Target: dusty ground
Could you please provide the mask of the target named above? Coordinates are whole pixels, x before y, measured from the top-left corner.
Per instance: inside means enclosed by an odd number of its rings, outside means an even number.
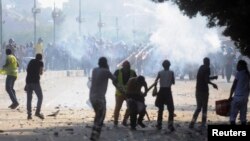
[[[0,76],[0,141],[72,141],[89,140],[94,114],[93,110],[87,105],[88,96],[87,77],[84,77],[81,72],[71,72],[70,76],[67,76],[67,72],[45,72],[44,76],[42,76],[41,84],[44,92],[44,98],[42,112],[46,115],[45,120],[41,120],[33,116],[33,120],[28,121],[26,113],[26,95],[23,89],[24,85],[25,73],[20,74],[16,82],[15,88],[20,105],[15,111],[7,108],[11,102],[4,88],[5,76]],[[110,82],[107,94],[107,114],[100,140],[115,141],[155,141],[159,140],[180,141],[202,141],[207,140],[207,133],[205,132],[201,133],[197,131],[201,118],[199,116],[197,128],[193,130],[188,129],[188,124],[195,109],[195,81],[183,81],[177,80],[176,85],[173,86],[173,95],[177,117],[175,119],[176,132],[172,133],[167,132],[167,123],[163,122],[163,130],[159,131],[155,129],[157,114],[157,110],[154,105],[155,98],[151,96],[151,92],[147,95],[146,102],[148,106],[147,110],[150,117],[150,122],[145,116],[145,123],[147,127],[143,129],[138,127],[138,131],[130,131],[130,129],[121,125],[116,128],[113,127],[114,92],[115,90]],[[219,79],[215,81],[219,85],[219,90],[215,90],[210,87],[210,94],[208,116],[208,124],[227,123],[228,119],[227,117],[222,117],[215,114],[215,101],[221,99],[228,98],[232,82],[227,84],[225,80]],[[59,110],[59,114],[55,117],[47,116]],[[154,78],[146,78],[149,85],[153,82]],[[34,111],[37,100],[35,94],[33,100]],[[166,109],[164,115],[164,121],[167,121],[168,114]],[[120,120],[123,116],[125,104],[121,113]],[[248,119],[250,119],[250,115],[248,112]]]

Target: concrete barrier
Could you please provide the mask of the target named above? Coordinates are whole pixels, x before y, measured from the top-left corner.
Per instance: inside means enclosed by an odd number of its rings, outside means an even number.
[[[66,74],[67,74],[68,77],[83,77],[84,75],[84,70],[67,70]]]

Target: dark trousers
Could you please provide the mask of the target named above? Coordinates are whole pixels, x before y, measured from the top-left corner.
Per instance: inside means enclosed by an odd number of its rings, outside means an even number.
[[[233,69],[232,65],[226,65],[226,76],[227,82],[230,82],[231,77]]]
[[[142,123],[143,120],[146,113],[146,109],[145,107],[141,110],[143,111],[138,111],[137,102],[136,100],[130,100],[128,103],[128,107],[130,115],[130,122],[131,128],[135,128],[137,124],[138,123]],[[139,116],[137,119],[137,115],[139,114]],[[143,103],[145,106],[144,102]]]
[[[247,99],[237,100],[240,98],[236,99],[238,98],[233,98],[232,103],[231,101],[230,117],[230,121],[231,123],[235,123],[238,113],[240,113],[240,118],[241,124],[243,124],[247,123],[247,113],[248,99],[246,98]]]
[[[157,94],[156,105],[158,108],[158,115],[157,122],[160,127],[162,124],[163,115],[164,107],[165,103],[167,105],[168,113],[169,111],[168,122],[168,127],[173,126],[174,116],[174,105],[171,89],[169,88],[161,87],[158,96]]]
[[[42,90],[40,84],[41,83],[33,83],[29,84],[26,84],[27,96],[27,113],[28,115],[32,115],[32,96],[33,90],[37,96],[38,101],[37,102],[36,114],[40,114],[42,103],[43,99],[43,95]]]
[[[12,102],[12,104],[18,104],[17,98],[16,97],[16,93],[14,89],[14,84],[16,80],[17,77],[9,75],[7,75],[6,82],[6,88],[5,86],[7,93],[8,93],[10,98]]]
[[[201,111],[202,109],[202,125],[205,126],[207,119],[207,109],[208,101],[209,93],[207,92],[196,92],[196,97],[197,107],[193,115],[192,121],[190,122],[195,123],[197,119],[199,114]]]

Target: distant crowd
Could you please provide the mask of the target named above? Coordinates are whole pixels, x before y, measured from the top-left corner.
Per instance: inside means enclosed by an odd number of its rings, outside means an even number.
[[[168,114],[168,130],[170,133],[176,130],[174,125],[175,109],[172,91],[171,88],[175,83],[175,71],[170,69],[171,63],[169,60],[163,60],[162,65],[162,69],[158,71],[155,82],[149,86],[146,81],[144,76],[140,74],[135,70],[131,69],[131,65],[128,60],[124,60],[121,65],[121,68],[116,68],[114,73],[112,74],[106,57],[100,57],[98,60],[98,65],[92,71],[90,79],[91,79],[89,98],[95,113],[94,123],[90,137],[90,140],[97,141],[100,137],[106,113],[106,97],[105,97],[108,85],[108,80],[111,79],[116,89],[115,96],[114,123],[114,127],[118,129],[120,110],[124,101],[126,102],[127,108],[122,121],[122,126],[129,126],[132,131],[137,130],[137,125],[143,128],[147,128],[143,122],[145,115],[149,118],[146,108],[145,98],[153,87],[153,96],[155,96],[155,105],[158,109],[158,114],[156,127],[157,131],[162,129],[163,113],[165,105],[167,106]],[[234,80],[231,89],[228,100],[226,100],[230,103],[229,122],[231,125],[235,125],[238,114],[240,115],[240,120],[242,125],[247,125],[247,109],[250,86],[250,76],[247,64],[245,60],[238,60],[235,70],[236,71]],[[199,130],[203,133],[206,128],[207,122],[207,114],[209,95],[209,85],[213,86],[213,88],[218,89],[218,86],[211,81],[219,78],[211,72],[209,57],[204,57],[202,66],[200,65],[196,74],[196,87],[195,92],[196,104],[196,108],[193,115],[190,119],[189,128],[191,129],[195,128],[198,116],[202,112],[201,122]],[[43,99],[43,93],[40,81],[40,77],[43,73],[44,69],[43,56],[41,45],[42,40],[40,40],[37,47],[35,49],[36,56],[28,62],[26,69],[27,73],[26,78],[26,84],[24,89],[27,94],[27,118],[28,120],[32,119],[32,95],[34,91],[38,100],[36,110],[34,115],[43,120],[45,118],[41,111]],[[5,87],[12,103],[9,107],[11,109],[16,109],[19,105],[14,85],[18,75],[19,62],[16,56],[16,52],[7,46],[5,63],[0,71],[0,74],[7,74]],[[157,90],[157,85],[159,85],[159,90]],[[130,122],[128,125],[128,118]]]
[[[148,76],[153,76],[157,72],[149,68],[155,58],[156,46],[149,43],[148,41],[137,44],[130,45],[124,41],[116,42],[101,40],[91,36],[84,36],[84,39],[71,39],[54,44],[50,43],[44,45],[43,39],[40,37],[35,45],[33,42],[26,43],[26,45],[18,44],[15,42],[13,38],[9,39],[8,43],[4,43],[3,45],[0,64],[3,65],[6,57],[4,53],[5,49],[11,49],[13,53],[17,57],[19,64],[19,72],[25,71],[27,65],[30,60],[35,58],[35,54],[40,53],[43,55],[43,60],[45,64],[45,70],[83,70],[87,77],[91,75],[91,70],[97,65],[93,62],[96,62],[100,56],[106,56],[110,62],[110,70],[114,71],[116,67],[120,67],[124,60],[129,60],[131,64],[139,74],[142,74]],[[208,54],[208,57],[211,58],[211,74],[216,75],[221,75],[223,79],[225,78],[227,82],[230,82],[232,75],[235,75],[236,71],[236,64],[242,57],[238,51],[231,46],[227,45],[223,45],[220,51],[213,53]],[[175,64],[172,68],[175,72],[177,77],[180,79],[187,79],[192,80],[196,79],[196,75],[199,67],[199,64],[191,62],[187,62],[183,65],[176,65],[182,62],[174,62]]]

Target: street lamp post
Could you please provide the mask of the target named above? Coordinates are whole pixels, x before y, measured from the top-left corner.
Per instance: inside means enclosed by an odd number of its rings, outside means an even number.
[[[34,19],[34,46],[36,43],[36,15],[41,12],[41,9],[37,8],[36,5],[36,0],[34,0],[34,8],[33,6],[32,11]]]
[[[135,44],[136,35],[135,22],[135,17],[133,17],[133,24],[132,22],[133,26],[132,32],[133,36],[133,41]]]
[[[81,0],[79,0],[79,20],[78,18],[79,24],[79,35],[81,35],[81,24],[82,20],[81,17]]]
[[[76,20],[79,24],[79,35],[80,37],[82,32],[81,27],[81,23],[85,20],[82,18],[81,9],[81,0],[79,0],[79,15],[76,19]]]
[[[54,2],[54,8],[52,12],[53,24],[53,42],[54,46],[56,42],[56,20],[59,15],[59,14],[55,6],[55,0]]]
[[[118,17],[116,17],[116,37],[118,41],[119,35],[119,31],[120,29],[119,28]]]
[[[3,43],[2,42],[3,38],[2,29],[3,20],[2,19],[2,0],[0,0],[0,37],[1,35],[0,42],[0,48],[1,46],[0,51],[2,51],[2,47]]]
[[[102,23],[101,13],[99,13],[99,20],[97,26],[98,24],[99,32],[99,36],[101,40],[102,37],[102,28],[104,25],[103,21]]]
[[[134,29],[132,30],[133,36],[133,42],[135,43],[136,34],[136,30]]]

